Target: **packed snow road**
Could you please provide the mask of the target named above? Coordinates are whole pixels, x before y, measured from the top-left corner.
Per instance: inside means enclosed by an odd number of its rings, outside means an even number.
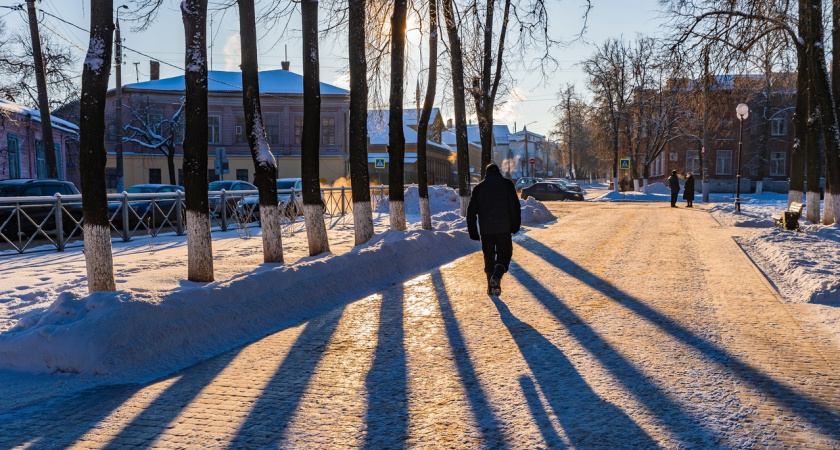
[[[100,388],[0,416],[0,447],[58,447],[265,448],[407,447],[450,448],[709,448],[780,447],[835,448],[840,446],[840,352],[822,331],[796,319],[732,238],[730,231],[701,209],[671,209],[667,204],[561,203],[550,205],[559,221],[517,234],[511,271],[503,280],[501,298],[488,297],[478,252],[412,279],[398,282],[386,289],[149,384]]]

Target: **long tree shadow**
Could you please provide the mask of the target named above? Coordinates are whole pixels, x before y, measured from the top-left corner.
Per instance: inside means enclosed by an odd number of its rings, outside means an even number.
[[[599,446],[606,448],[631,447],[638,448],[657,448],[656,442],[627,415],[620,408],[602,399],[581,376],[573,365],[561,351],[538,331],[512,314],[506,304],[496,297],[490,297],[498,310],[502,321],[512,336],[554,413],[567,435],[573,447],[580,448]],[[528,392],[523,391],[533,413],[540,401],[533,397],[537,390],[533,389],[532,396],[528,399]],[[548,431],[545,426],[540,426],[544,435]]]
[[[558,298],[519,266],[512,265],[510,273],[565,326],[578,342],[603,364],[638,400],[646,404],[651,411],[657,413],[664,424],[672,429],[683,441],[683,445],[707,447],[713,445],[716,439],[712,430],[706,428],[700,419],[692,416],[664,391],[654,383],[632,363],[600,337],[597,332],[590,327]]]
[[[811,399],[733,356],[713,343],[696,335],[681,325],[614,286],[542,243],[527,236],[522,236],[517,241],[522,247],[621,305],[627,308],[684,344],[692,347],[714,362],[726,366],[745,382],[802,417],[822,432],[840,440],[840,426],[836,413],[817,400]],[[521,268],[517,267],[510,272],[524,285],[531,289],[537,299],[563,323],[567,326],[582,344],[586,346],[608,366],[613,366],[614,372],[629,378],[627,386],[641,386],[633,389],[639,397],[651,404],[664,401],[676,415],[670,421],[672,426],[695,424],[694,430],[682,435],[687,438],[696,433],[696,421],[680,411],[678,405],[652,384],[636,369],[613,349],[603,346],[603,342],[594,330],[589,327],[566,305]],[[661,407],[652,409],[661,411]]]
[[[388,291],[381,301],[377,344],[372,365],[367,375],[365,384],[368,400],[366,419],[367,432],[365,436],[365,448],[386,448],[393,449],[405,446],[408,429],[406,352],[404,344],[403,310],[404,304],[404,289],[401,284]]]
[[[499,420],[490,404],[477,376],[475,368],[470,358],[463,335],[461,331],[456,317],[440,271],[436,269],[431,272],[432,282],[439,305],[445,328],[455,360],[457,369],[468,399],[476,423],[480,428],[485,448],[508,448]]]
[[[554,449],[561,449],[567,447],[557,432],[552,424],[548,413],[543,406],[533,381],[529,376],[521,375],[519,378],[519,383],[529,408],[544,440],[549,448]]]
[[[230,448],[261,448],[278,446],[290,424],[326,347],[332,338],[345,308],[343,306],[317,316],[309,321],[266,386],[247,417],[228,446]]]

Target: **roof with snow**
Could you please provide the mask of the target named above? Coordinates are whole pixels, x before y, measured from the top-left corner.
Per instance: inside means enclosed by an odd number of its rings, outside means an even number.
[[[404,124],[411,126],[418,126],[419,117],[422,111],[421,109],[403,109]],[[439,114],[439,108],[432,108],[429,122],[431,125]]]
[[[508,125],[493,125],[495,144],[500,145],[508,144],[510,139],[513,135],[511,134]],[[467,125],[467,135],[469,143],[480,143],[480,135],[478,125],[474,124]],[[456,136],[454,132],[450,130],[447,130],[441,133],[441,141],[448,145],[456,145]]]
[[[16,103],[4,99],[0,99],[0,110],[2,110],[19,114],[30,117],[33,121],[41,122],[41,115],[39,110],[25,107]],[[78,134],[79,128],[77,125],[54,116],[50,115],[51,122],[53,126],[63,131]]]
[[[389,142],[389,110],[370,110],[368,113],[368,119],[367,123],[369,143],[371,145],[387,145]],[[417,132],[408,126],[404,120],[403,129],[404,127],[405,144],[417,144]]]
[[[303,77],[298,74],[280,69],[265,71],[259,72],[260,93],[303,95]],[[242,92],[242,72],[208,71],[208,88],[210,92]],[[184,75],[175,77],[130,84],[123,86],[123,90],[139,90],[180,92],[185,91]],[[320,83],[321,95],[349,95],[350,91],[325,83]]]

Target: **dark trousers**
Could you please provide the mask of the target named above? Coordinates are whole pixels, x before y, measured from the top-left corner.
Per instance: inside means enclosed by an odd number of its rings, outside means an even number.
[[[512,256],[512,239],[510,233],[498,233],[496,234],[481,234],[481,241],[485,266],[484,270],[488,274],[492,273],[496,264],[500,264],[504,266],[506,272],[508,270]]]
[[[678,194],[680,193],[672,191],[671,194],[671,207],[676,206],[676,205],[678,198]]]

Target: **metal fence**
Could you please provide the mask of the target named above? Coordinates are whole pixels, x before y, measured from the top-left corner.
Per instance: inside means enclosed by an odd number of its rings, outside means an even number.
[[[69,245],[82,245],[83,216],[81,195],[64,196],[57,194],[52,197],[20,197],[0,199],[0,254],[53,250],[62,251]],[[108,215],[113,238],[127,242],[137,237],[152,237],[164,232],[184,236],[184,194],[179,191],[174,193],[123,194],[108,194]],[[227,231],[233,228],[241,229],[260,227],[258,191],[222,191],[208,192],[211,231]],[[350,187],[321,188],[325,219],[343,216],[354,210]],[[302,220],[302,199],[300,191],[288,190],[278,190],[279,208],[282,224],[289,229]],[[383,198],[388,195],[388,185],[370,186],[372,208],[376,207]]]

